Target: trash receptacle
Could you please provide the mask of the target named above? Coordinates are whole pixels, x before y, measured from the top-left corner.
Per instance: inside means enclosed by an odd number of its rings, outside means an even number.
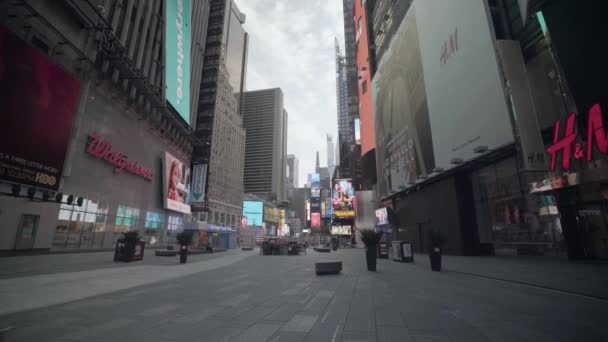
[[[402,241],[393,241],[392,244],[393,260],[403,262],[414,262],[413,250],[411,244],[412,243]]]

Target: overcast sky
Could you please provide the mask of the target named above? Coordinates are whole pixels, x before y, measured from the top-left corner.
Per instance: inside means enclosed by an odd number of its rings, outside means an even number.
[[[246,90],[254,90],[279,87],[284,91],[285,107],[288,112],[288,153],[296,155],[299,161],[299,187],[306,183],[306,174],[314,171],[316,151],[320,152],[320,166],[327,166],[326,147],[326,134],[332,134],[336,146],[337,128],[334,37],[338,38],[343,47],[342,0],[235,0],[239,8],[246,16],[245,30],[250,34]]]

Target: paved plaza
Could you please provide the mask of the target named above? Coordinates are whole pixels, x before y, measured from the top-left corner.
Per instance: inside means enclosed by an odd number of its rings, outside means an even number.
[[[605,277],[591,274],[606,274],[604,265],[581,265],[556,261],[489,258],[445,257],[443,273],[431,272],[427,257],[417,256],[414,264],[397,263],[390,260],[378,260],[378,272],[368,272],[365,268],[365,258],[363,249],[343,249],[329,253],[317,253],[309,249],[307,256],[260,256],[257,252],[233,251],[208,255],[193,256],[187,265],[179,265],[176,258],[163,259],[149,254],[143,263],[120,264],[106,263],[107,253],[0,258],[0,311],[0,328],[12,326],[8,341],[369,341],[608,341],[608,328],[604,323],[608,310],[608,300],[604,299]],[[321,260],[343,260],[343,272],[339,275],[317,277],[314,273],[314,262]],[[81,257],[89,259],[75,263],[73,272],[53,263]],[[44,272],[33,266],[36,260],[26,258],[43,258],[47,263]],[[13,276],[9,273],[11,261],[25,269]],[[559,270],[564,270],[564,281],[555,283]],[[577,282],[597,282],[592,286],[576,286]],[[547,276],[532,275],[544,269]],[[580,280],[565,280],[578,274]]]

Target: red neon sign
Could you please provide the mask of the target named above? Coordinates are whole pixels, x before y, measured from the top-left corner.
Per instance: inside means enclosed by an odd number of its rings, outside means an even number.
[[[604,154],[608,154],[608,129],[604,131],[601,108],[599,104],[595,104],[590,108],[588,113],[587,132],[586,149],[583,149],[583,143],[575,142],[578,134],[575,130],[575,124],[576,114],[572,113],[567,117],[564,135],[560,140],[559,136],[560,126],[560,120],[556,121],[554,128],[554,132],[553,145],[547,148],[546,152],[551,155],[551,161],[550,170],[555,172],[557,161],[557,155],[561,150],[562,156],[561,165],[564,170],[569,170],[572,158],[577,159],[585,158],[588,162],[592,161],[593,146],[595,145],[600,152]]]
[[[134,161],[130,160],[121,152],[116,152],[112,150],[112,143],[105,140],[101,140],[99,136],[95,133],[90,135],[91,141],[88,147],[87,152],[92,155],[109,163],[115,166],[114,173],[119,173],[124,170],[142,177],[150,181],[153,179],[153,173],[151,169],[146,168]]]

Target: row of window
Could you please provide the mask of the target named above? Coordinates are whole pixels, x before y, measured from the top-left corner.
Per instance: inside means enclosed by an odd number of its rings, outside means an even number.
[[[116,208],[116,213],[112,218],[110,214],[110,207],[107,202],[85,199],[82,206],[66,204],[61,204],[53,244],[57,248],[76,248],[107,247],[114,244],[121,234],[128,231],[143,230],[143,239],[152,245],[162,242],[172,243],[175,233],[183,228],[183,217],[176,215],[167,215],[157,211],[146,211],[142,218],[140,209],[121,205]],[[111,243],[105,235],[109,234],[112,238]],[[143,225],[139,223],[143,220]]]

